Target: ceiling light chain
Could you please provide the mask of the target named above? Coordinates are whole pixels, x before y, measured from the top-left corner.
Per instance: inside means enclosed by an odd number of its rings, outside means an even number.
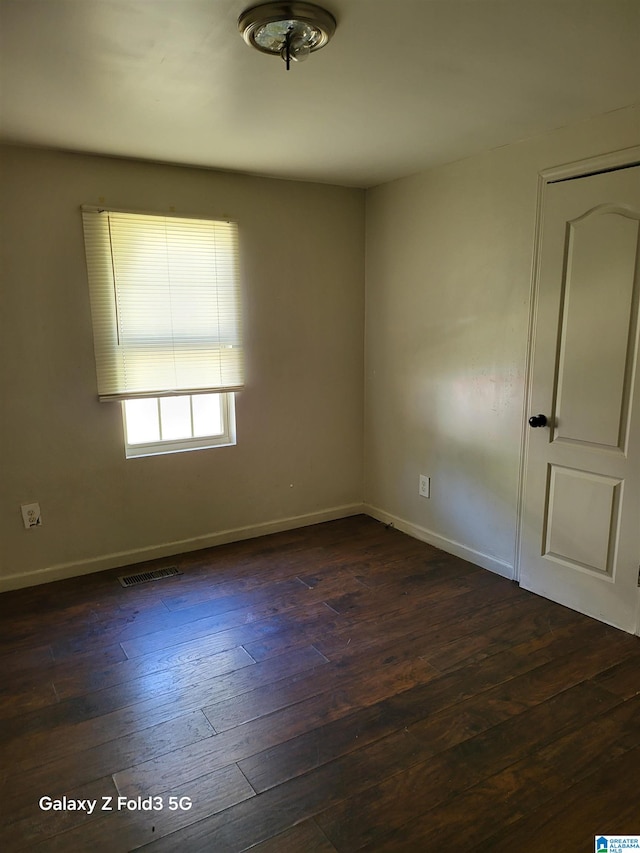
[[[302,61],[311,53],[325,46],[333,35],[336,28],[336,21],[330,13],[315,4],[304,2],[269,2],[244,10],[238,21],[238,27],[246,43],[265,54],[280,55],[289,71],[291,60]]]
[[[283,57],[285,61],[287,71],[291,70],[290,69],[291,51],[291,34],[292,30],[290,26],[286,33],[285,40],[285,45],[283,49]]]

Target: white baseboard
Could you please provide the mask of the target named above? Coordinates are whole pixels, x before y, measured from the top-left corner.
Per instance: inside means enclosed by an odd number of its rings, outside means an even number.
[[[364,504],[364,512],[374,518],[386,524],[392,524],[397,529],[419,540],[427,543],[441,550],[459,557],[500,575],[508,579],[514,579],[514,566],[497,558],[468,547],[460,543],[441,536],[432,531],[404,520],[369,504]]]
[[[206,548],[316,524],[366,512],[363,504],[349,504],[316,512],[208,534],[197,537],[169,542],[149,547],[117,552],[84,560],[55,565],[31,572],[10,575],[0,578],[0,592],[31,586],[119,567]]]

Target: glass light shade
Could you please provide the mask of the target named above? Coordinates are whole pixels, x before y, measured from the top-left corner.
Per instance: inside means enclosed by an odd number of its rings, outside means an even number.
[[[292,20],[284,20],[263,25],[256,30],[254,37],[255,44],[274,53],[279,53],[285,44],[287,33],[290,33],[292,54],[296,45],[310,49],[318,43],[322,37],[322,33],[317,29],[307,24]]]
[[[311,53],[327,44],[335,31],[336,22],[332,15],[322,8],[306,2],[268,2],[248,9],[239,18],[238,27],[246,43],[264,53],[282,56],[285,60],[290,59],[302,61]]]
[[[301,38],[297,37],[291,39],[290,44],[290,58],[299,62],[306,60],[310,54],[311,50],[311,46],[307,40]]]

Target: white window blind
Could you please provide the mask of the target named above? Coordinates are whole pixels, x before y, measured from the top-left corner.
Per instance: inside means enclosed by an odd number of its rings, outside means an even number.
[[[238,270],[237,227],[235,223],[98,210],[84,207],[82,211],[90,292],[99,395],[100,401],[239,390],[243,384],[243,361]]]

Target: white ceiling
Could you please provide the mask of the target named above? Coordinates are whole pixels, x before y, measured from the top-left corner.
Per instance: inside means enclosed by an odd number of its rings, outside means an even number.
[[[252,0],[1,0],[0,130],[4,141],[223,169],[257,174],[366,187],[502,145],[640,101],[640,0],[327,0],[322,4],[337,17],[338,27],[331,44],[287,73],[282,60],[259,54],[245,45],[237,30],[237,18]]]

